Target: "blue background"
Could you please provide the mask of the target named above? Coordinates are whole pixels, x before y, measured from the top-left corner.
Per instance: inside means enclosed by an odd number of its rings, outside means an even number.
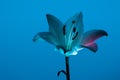
[[[83,12],[84,26],[85,31],[93,29],[102,29],[107,31],[109,35],[108,37],[103,37],[97,41],[99,48],[98,52],[94,53],[86,49],[85,48],[82,52],[81,50],[78,55],[70,57],[70,64],[71,80],[120,80],[120,42],[120,4],[119,0],[1,0],[0,3],[0,80],[65,80],[65,75],[61,74],[60,78],[56,76],[57,72],[58,71],[65,68],[64,57],[64,56],[59,53],[54,51],[54,46],[44,41],[40,41],[36,43],[33,43],[32,40],[33,36],[38,32],[44,31],[48,31],[48,24],[46,18],[46,14],[49,13],[54,15],[58,17],[61,21],[65,22],[65,21],[76,13],[81,11]]]

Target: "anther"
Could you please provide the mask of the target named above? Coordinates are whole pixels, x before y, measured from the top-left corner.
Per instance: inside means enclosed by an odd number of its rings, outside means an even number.
[[[74,20],[72,21],[73,25],[76,21]]]
[[[74,27],[73,30],[74,34],[76,31],[76,27]]]
[[[71,39],[73,40],[78,36],[78,32],[76,32],[76,35]]]
[[[65,35],[65,31],[66,25],[64,25],[63,28],[63,35]]]

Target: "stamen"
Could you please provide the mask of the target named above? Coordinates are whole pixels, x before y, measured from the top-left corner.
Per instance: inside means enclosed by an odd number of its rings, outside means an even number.
[[[71,39],[73,40],[78,36],[78,32],[76,32],[76,35]]]
[[[66,32],[65,31],[66,25],[64,25],[63,28],[63,34],[64,36]]]
[[[76,30],[75,26],[74,28],[76,22],[77,21],[73,20],[71,26],[70,25],[70,30],[67,42],[67,49],[69,50],[71,47],[72,40],[74,33],[75,35]]]
[[[74,27],[73,30],[74,34],[76,31],[76,27]]]

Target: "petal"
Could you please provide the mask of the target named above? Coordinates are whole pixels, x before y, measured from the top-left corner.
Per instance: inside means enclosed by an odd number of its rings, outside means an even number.
[[[74,34],[77,34],[76,38],[74,40],[72,40],[72,44],[71,47],[75,47],[77,43],[78,44],[80,42],[80,39],[83,32],[83,20],[82,19],[83,19],[83,15],[82,15],[82,12],[75,14],[72,18],[68,19],[68,21],[65,23],[66,29],[67,31],[66,31],[66,37],[68,42],[70,41],[71,42],[70,40],[71,40],[75,35]],[[78,33],[78,34],[77,33]]]
[[[87,44],[92,43],[97,39],[103,36],[108,36],[107,32],[103,30],[90,30],[92,31],[85,32],[83,35],[83,37],[81,41],[81,44]]]
[[[62,29],[63,24],[59,19],[54,16],[50,14],[48,14],[46,15],[49,26],[49,31],[52,33],[59,33],[55,30],[58,30],[58,32],[61,27]]]
[[[96,43],[91,43],[82,45],[81,46],[86,48],[94,52],[96,52],[98,48]]]
[[[70,55],[77,55],[79,51],[83,50],[84,48],[79,47],[75,47],[74,50],[73,48]]]
[[[58,45],[58,43],[55,37],[49,32],[41,32],[37,33],[34,37],[33,40],[35,42],[39,39],[41,38],[50,43],[54,45]]]
[[[76,55],[77,55],[79,51],[83,50],[84,48],[79,46],[75,46],[77,47],[71,48],[73,49],[65,53],[65,56]]]
[[[63,24],[59,19],[54,16],[50,14],[48,14],[46,15],[49,26],[49,32],[53,34],[59,42],[60,46],[62,46],[66,43],[63,42],[65,41],[64,38],[63,33],[62,35],[63,31],[62,33],[63,28],[62,30],[63,26]]]

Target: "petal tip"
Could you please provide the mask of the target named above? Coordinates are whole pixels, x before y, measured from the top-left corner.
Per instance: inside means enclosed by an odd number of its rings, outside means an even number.
[[[80,11],[80,15],[83,15],[82,11],[81,13]]]
[[[46,17],[49,18],[50,16],[54,16],[50,14],[46,14]]]
[[[35,42],[39,39],[37,39],[33,38],[32,41]]]
[[[101,32],[104,36],[108,36],[108,33],[104,30],[100,30]]]
[[[47,18],[50,14],[46,14]]]
[[[31,40],[34,42],[37,40],[33,39]]]
[[[105,30],[105,36],[108,36],[108,34]]]

